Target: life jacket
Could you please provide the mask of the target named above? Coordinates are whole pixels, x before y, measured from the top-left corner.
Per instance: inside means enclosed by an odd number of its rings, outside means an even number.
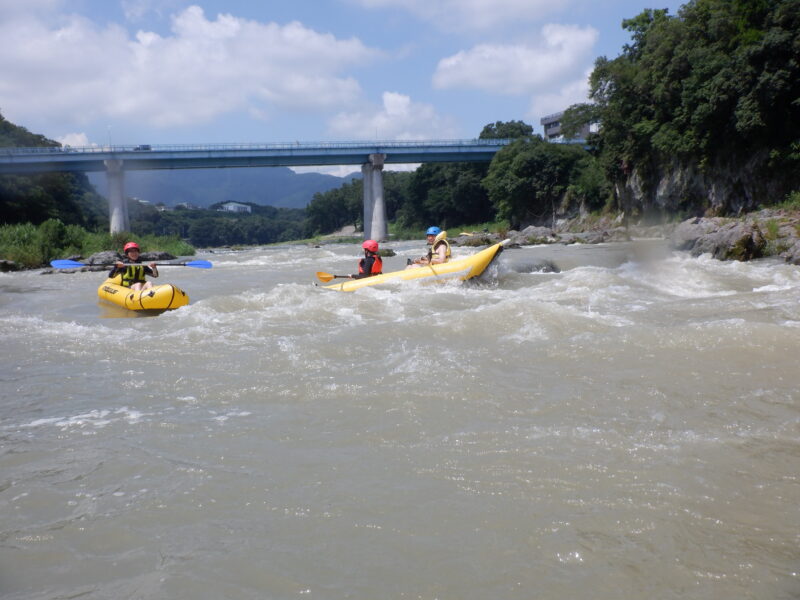
[[[446,248],[445,257],[445,261],[449,261],[451,254],[451,247],[447,239],[442,238],[435,240],[428,253],[428,258],[429,264],[434,255],[438,255],[436,248],[441,244],[445,244]]]
[[[120,271],[121,275],[121,285],[125,287],[131,287],[132,284],[137,283],[145,283],[145,266],[141,264],[126,264],[124,270]]]
[[[373,258],[374,258],[371,269],[370,275],[378,275],[382,273],[382,260],[380,256],[374,254]],[[364,270],[365,258],[360,260],[358,266],[359,270],[359,274],[365,274]]]

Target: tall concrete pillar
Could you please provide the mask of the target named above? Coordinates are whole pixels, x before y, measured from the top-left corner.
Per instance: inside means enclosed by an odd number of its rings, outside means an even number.
[[[388,236],[382,171],[386,154],[372,154],[368,157],[370,162],[362,165],[362,171],[364,195],[364,238],[383,242]]]
[[[374,200],[373,197],[373,179],[372,175],[373,167],[370,163],[362,164],[361,170],[362,172],[363,196],[363,230],[365,239],[370,239],[372,219],[373,207]]]
[[[108,186],[108,196],[109,206],[110,228],[110,233],[129,231],[130,227],[127,206],[124,194],[124,174],[122,161],[117,159],[111,159],[105,161]]]

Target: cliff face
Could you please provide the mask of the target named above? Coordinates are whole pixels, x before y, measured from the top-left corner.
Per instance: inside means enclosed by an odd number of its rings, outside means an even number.
[[[674,159],[661,165],[647,168],[638,167],[633,169],[628,178],[615,187],[624,211],[628,214],[639,214],[646,218],[652,215],[736,215],[755,210],[760,206],[782,201],[788,193],[800,186],[800,179],[796,168],[776,169],[768,166],[769,154],[765,151],[755,153],[740,161],[731,161],[702,170],[695,164],[681,163]]]

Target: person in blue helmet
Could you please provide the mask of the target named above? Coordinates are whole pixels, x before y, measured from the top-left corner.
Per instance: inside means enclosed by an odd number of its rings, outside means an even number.
[[[407,268],[414,268],[422,266],[441,264],[449,261],[451,256],[451,248],[449,243],[446,238],[447,232],[436,226],[427,228],[426,235],[427,244],[431,247],[426,255],[416,259],[409,264]]]

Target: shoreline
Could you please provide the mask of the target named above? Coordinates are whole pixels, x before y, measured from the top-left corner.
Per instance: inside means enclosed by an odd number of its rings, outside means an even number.
[[[560,221],[553,227],[531,225],[522,230],[466,232],[447,238],[455,246],[475,247],[491,245],[507,238],[511,239],[510,247],[547,244],[593,244],[632,241],[636,239],[668,239],[670,249],[689,252],[693,257],[708,253],[718,260],[746,261],[777,256],[789,264],[800,265],[800,210],[769,208],[737,217],[694,217],[680,222],[656,225],[635,224],[626,226],[622,215],[615,217],[587,217]],[[100,270],[95,265],[77,269],[54,269],[46,266],[30,269],[19,268],[13,261],[0,259],[0,272],[23,271],[42,269],[42,273]],[[360,233],[350,226],[321,237],[334,244],[337,239],[358,238]],[[165,259],[163,254],[157,258]]]

